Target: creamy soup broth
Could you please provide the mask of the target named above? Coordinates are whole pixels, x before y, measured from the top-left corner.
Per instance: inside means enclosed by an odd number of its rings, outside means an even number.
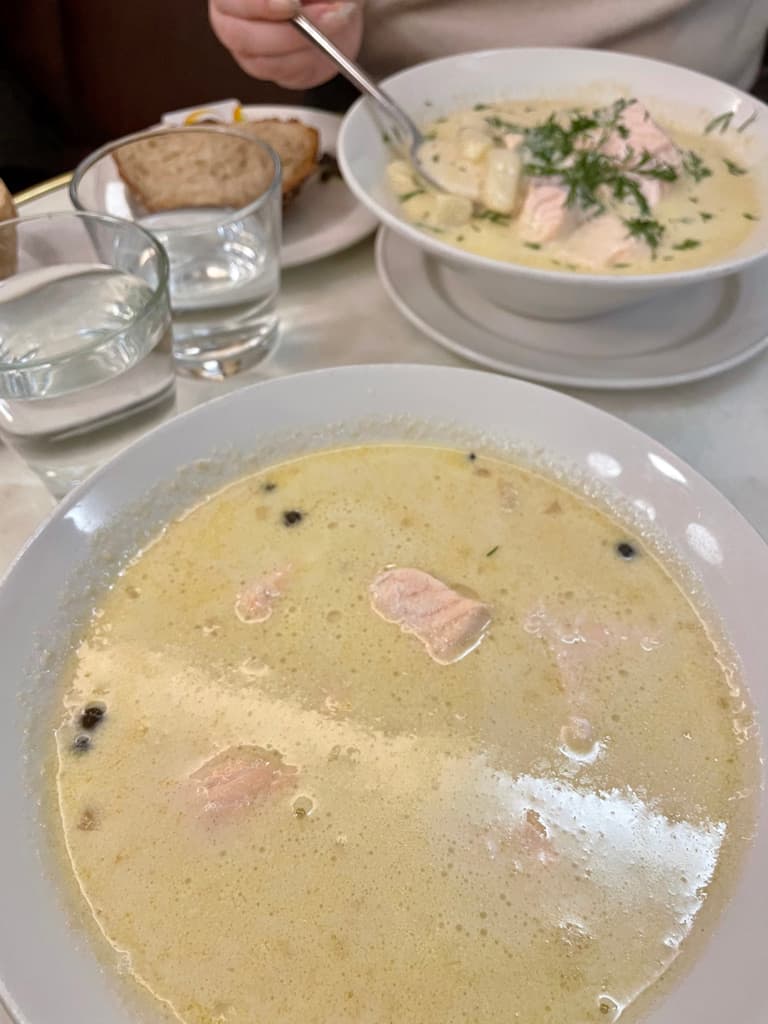
[[[594,109],[555,101],[483,103],[427,124],[420,159],[448,194],[440,195],[417,180],[410,165],[397,159],[388,166],[389,181],[404,217],[441,240],[482,256],[547,269],[626,274],[659,273],[695,268],[725,257],[744,241],[761,215],[754,175],[741,154],[743,138],[732,115],[713,119],[705,132],[658,118],[638,99]]]
[[[186,1024],[456,1022],[574,1024],[614,1020],[678,958],[705,902],[708,911],[724,901],[751,823],[757,756],[754,728],[732,669],[682,588],[644,543],[584,498],[527,469],[470,453],[415,446],[383,446],[315,453],[238,481],[177,520],[117,578],[77,649],[65,687],[56,740],[55,802],[71,867],[90,914],[128,972]],[[469,634],[427,636],[427,620],[394,621],[424,598],[467,614]],[[400,587],[411,568],[419,571],[414,596]],[[386,606],[394,585],[405,609]]]

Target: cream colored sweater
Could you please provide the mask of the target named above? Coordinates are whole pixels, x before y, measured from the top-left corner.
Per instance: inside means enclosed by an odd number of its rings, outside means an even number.
[[[573,46],[602,47],[630,52],[684,65],[748,89],[756,77],[768,21],[768,0],[367,0],[362,62],[375,74],[381,77],[423,60],[473,50],[510,46]]]

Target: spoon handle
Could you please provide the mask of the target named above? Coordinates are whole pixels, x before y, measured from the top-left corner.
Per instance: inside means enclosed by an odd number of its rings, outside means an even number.
[[[338,47],[303,14],[298,14],[291,19],[294,26],[329,58],[344,76],[363,93],[376,102],[390,118],[402,124],[404,120],[410,131],[414,128],[408,117],[376,83],[354,62],[341,52]]]

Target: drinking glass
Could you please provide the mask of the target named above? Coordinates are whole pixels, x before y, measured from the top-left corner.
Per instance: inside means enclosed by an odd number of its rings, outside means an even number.
[[[282,200],[280,160],[269,146],[235,128],[205,125],[190,127],[152,129],[117,140],[87,157],[77,168],[69,188],[74,207],[132,219],[153,233],[166,249],[170,263],[170,293],[173,317],[174,355],[180,371],[218,380],[258,363],[272,349],[278,330],[276,304],[279,291]]]
[[[175,403],[175,385],[168,292],[168,260],[161,246],[147,231],[132,223],[102,216],[70,212],[0,222],[0,435],[42,479],[58,499],[111,455],[173,411]]]

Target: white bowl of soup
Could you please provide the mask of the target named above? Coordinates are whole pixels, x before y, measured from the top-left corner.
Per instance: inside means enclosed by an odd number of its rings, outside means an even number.
[[[340,135],[339,162],[349,186],[386,226],[465,274],[487,298],[517,313],[551,319],[587,317],[645,300],[665,290],[736,272],[768,253],[768,108],[729,85],[676,66],[612,52],[532,48],[470,53],[418,65],[389,78],[383,85],[422,129],[426,139],[420,158],[446,192],[431,190],[391,148],[365,102],[360,99],[347,115]]]
[[[763,1024],[768,1008],[763,967],[768,938],[768,818],[756,714],[768,714],[764,648],[768,549],[712,486],[654,441],[598,410],[530,384],[458,369],[387,366],[338,369],[275,380],[227,396],[163,426],[128,450],[63,501],[0,586],[2,830],[0,996],[19,1024],[89,1024],[250,1022],[267,1016],[287,1024],[415,1021],[632,1021]]]

